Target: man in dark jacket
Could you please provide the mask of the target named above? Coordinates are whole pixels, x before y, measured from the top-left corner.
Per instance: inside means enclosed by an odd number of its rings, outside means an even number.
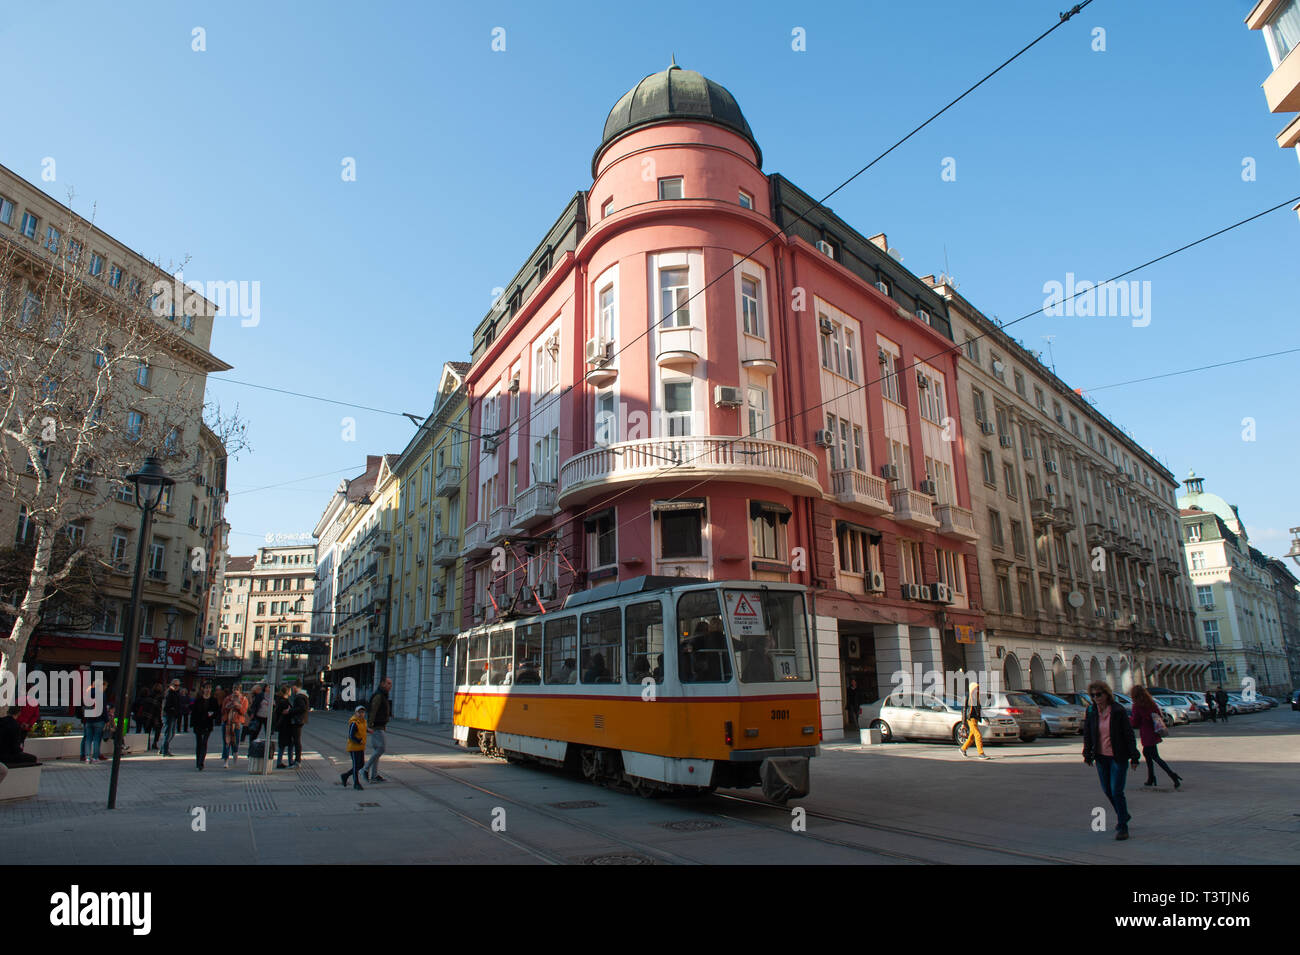
[[[1229,699],[1227,694],[1220,684],[1217,688],[1215,695],[1215,699],[1218,705],[1220,717],[1226,722],[1228,719],[1228,705]]]
[[[370,782],[382,782],[386,780],[378,772],[379,760],[386,750],[386,726],[391,717],[391,704],[388,697],[393,684],[391,678],[385,678],[378,689],[371,697],[367,712],[368,734],[373,746],[372,756],[363,769],[363,774]]]
[[[198,772],[204,769],[208,743],[208,739],[220,716],[217,700],[213,697],[210,683],[204,682],[200,688],[198,697],[193,701],[191,712],[193,730],[196,740],[196,765]]]
[[[0,762],[11,768],[38,764],[37,758],[22,751],[22,744],[24,733],[16,718],[20,711],[19,706],[9,706],[4,717],[0,719]]]
[[[1205,704],[1210,721],[1217,722],[1216,709],[1216,701],[1212,692],[1208,688],[1205,694]]]
[[[1088,766],[1096,764],[1102,789],[1117,814],[1116,840],[1125,840],[1129,838],[1128,823],[1131,817],[1128,812],[1124,790],[1129,767],[1137,770],[1141,757],[1130,720],[1124,709],[1114,698],[1110,688],[1105,682],[1098,681],[1089,685],[1088,692],[1093,701],[1086,714],[1083,732],[1083,759]]]
[[[171,743],[176,733],[181,715],[181,688],[179,679],[172,679],[164,695],[162,704],[163,724],[160,752],[160,756],[169,757],[173,755],[170,749]]]
[[[310,703],[308,695],[302,687],[298,687],[292,696],[289,716],[291,731],[291,742],[288,766],[293,767],[300,764],[302,760],[302,734],[304,725],[309,721]]]

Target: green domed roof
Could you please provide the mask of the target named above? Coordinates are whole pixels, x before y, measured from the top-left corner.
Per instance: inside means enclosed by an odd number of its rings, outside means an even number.
[[[680,68],[674,61],[667,70],[647,76],[620,98],[608,115],[601,143],[593,159],[593,176],[595,172],[596,159],[610,142],[628,132],[640,128],[668,122],[706,122],[726,128],[744,137],[754,148],[758,162],[761,166],[761,152],[752,132],[735,99],[727,89],[697,72]]]

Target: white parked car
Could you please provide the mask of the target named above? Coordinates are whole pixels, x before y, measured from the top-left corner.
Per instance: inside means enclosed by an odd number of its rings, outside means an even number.
[[[859,726],[879,729],[883,740],[944,740],[957,743],[964,742],[969,730],[962,719],[962,704],[951,700],[941,700],[917,694],[892,694],[884,699],[860,707]],[[1020,738],[1019,726],[1013,718],[988,715],[977,723],[982,739],[991,742],[1014,741]]]

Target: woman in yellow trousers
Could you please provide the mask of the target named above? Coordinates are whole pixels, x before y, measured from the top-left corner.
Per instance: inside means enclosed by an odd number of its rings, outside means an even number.
[[[964,758],[967,754],[967,749],[973,740],[979,757],[985,759],[989,758],[983,749],[981,735],[978,729],[978,722],[981,717],[981,708],[979,700],[979,686],[978,682],[973,682],[970,686],[963,710],[963,720],[968,728],[968,735],[960,749]]]

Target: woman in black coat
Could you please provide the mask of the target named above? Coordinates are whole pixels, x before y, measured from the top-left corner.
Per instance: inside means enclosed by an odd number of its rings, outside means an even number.
[[[1128,824],[1131,817],[1128,813],[1124,790],[1129,767],[1137,769],[1140,763],[1140,754],[1128,714],[1114,698],[1111,689],[1105,682],[1098,681],[1089,685],[1088,692],[1093,701],[1086,713],[1083,735],[1083,759],[1088,766],[1096,764],[1102,790],[1114,808],[1118,818],[1116,840],[1125,840],[1129,837]]]
[[[287,687],[282,687],[277,693],[273,704],[272,719],[272,729],[278,733],[278,751],[276,768],[287,768],[284,762],[285,752],[292,749],[293,735],[293,729],[290,719],[291,704]]]
[[[204,682],[201,687],[198,696],[194,699],[190,715],[192,728],[196,738],[196,764],[199,771],[203,771],[207,751],[209,735],[220,718],[220,714],[216,699],[212,696],[212,684]]]

